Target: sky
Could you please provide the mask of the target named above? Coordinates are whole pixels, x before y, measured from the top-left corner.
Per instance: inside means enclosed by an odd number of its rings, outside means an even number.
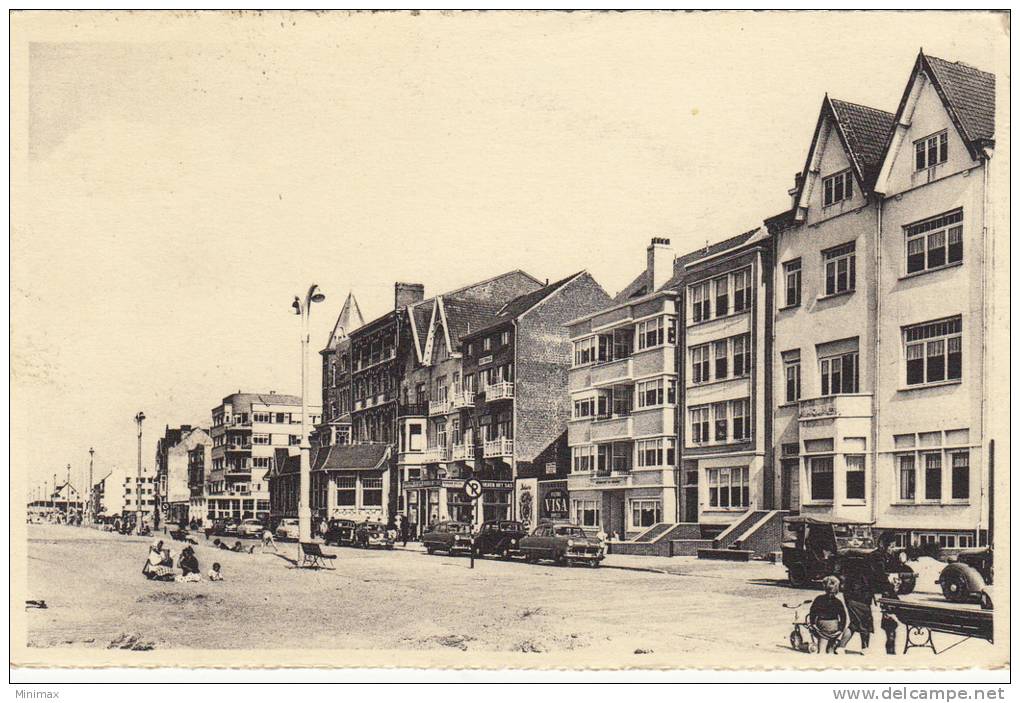
[[[312,393],[318,398],[319,356],[346,293],[353,292],[368,320],[392,308],[394,281],[423,282],[428,296],[516,268],[551,281],[585,268],[612,294],[643,269],[650,237],[669,237],[679,254],[752,228],[788,207],[787,191],[803,164],[824,94],[894,112],[919,50],[996,72],[1001,92],[1007,84],[1008,18],[981,13],[353,13],[171,13],[26,13],[12,18],[12,231],[11,236],[12,470],[28,476],[30,489],[71,464],[77,477],[87,468],[89,447],[95,447],[96,476],[135,469],[135,413],[144,410],[143,463],[152,467],[155,443],[166,425],[209,425],[211,409],[235,390],[300,392],[299,326],[289,304],[314,281],[328,297],[312,311]]]

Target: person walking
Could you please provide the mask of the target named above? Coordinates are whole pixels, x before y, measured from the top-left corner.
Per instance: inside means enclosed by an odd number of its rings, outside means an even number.
[[[402,542],[402,546],[406,547],[408,539],[408,535],[409,529],[408,521],[406,517],[400,514],[399,519],[399,525],[400,535]]]
[[[272,531],[267,526],[262,533],[262,551],[264,552],[271,548],[274,552],[279,553]]]

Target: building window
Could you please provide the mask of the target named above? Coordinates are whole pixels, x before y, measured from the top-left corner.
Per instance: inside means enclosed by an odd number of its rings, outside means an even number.
[[[905,328],[906,384],[910,386],[937,383],[946,380],[960,380],[962,375],[962,317],[955,317]]]
[[[790,307],[799,306],[801,302],[801,260],[798,259],[784,264],[784,271],[786,290],[786,295],[785,306]]]
[[[597,361],[597,338],[593,336],[573,342],[574,354],[574,367],[589,365]]]
[[[942,496],[942,453],[927,453],[922,455],[924,460],[925,472],[925,500],[934,501],[940,501]]]
[[[736,441],[746,440],[750,438],[751,430],[750,424],[749,399],[745,399],[736,400],[730,401],[730,407],[733,420],[733,439]]]
[[[591,445],[571,447],[572,459],[572,471],[575,473],[591,473],[595,468],[595,447]]]
[[[692,383],[703,383],[709,381],[709,344],[704,344],[691,348],[692,370]]]
[[[740,335],[732,339],[733,353],[733,374],[736,378],[750,374],[750,342],[749,335]]]
[[[728,435],[727,403],[722,402],[720,403],[714,403],[712,406],[714,425],[714,439],[718,442],[726,442]]]
[[[825,263],[826,296],[855,291],[855,242],[846,244],[823,252],[823,258]]]
[[[676,322],[674,318],[668,317],[657,317],[637,324],[637,336],[638,348],[642,350],[663,345],[667,340],[670,344],[675,343],[675,329]]]
[[[952,475],[951,476],[951,495],[953,500],[969,500],[970,489],[969,452],[955,452],[950,454]]]
[[[252,434],[252,443],[258,445],[267,445],[271,443],[270,435],[266,434]]]
[[[857,352],[852,352],[843,355],[820,359],[821,385],[821,396],[859,393],[858,373],[859,367],[859,357]]]
[[[596,416],[596,404],[594,396],[588,398],[584,398],[574,401],[574,419],[588,418]]]
[[[727,315],[729,311],[729,278],[725,276],[714,280],[715,296],[715,317],[721,317]]]
[[[492,339],[489,335],[482,338],[482,345],[483,351],[490,351],[492,347]]]
[[[695,323],[710,319],[710,286],[709,281],[692,286],[690,290],[692,304],[692,321]]]
[[[574,522],[584,527],[600,527],[600,517],[599,500],[580,500],[576,499],[571,501]]]
[[[916,478],[915,455],[898,455],[899,470],[899,500],[904,501],[914,501],[916,497]]]
[[[816,501],[831,501],[834,495],[833,472],[833,456],[811,457],[809,461],[809,480],[811,500]]]
[[[667,385],[671,386],[672,395],[675,397],[675,381],[660,378],[660,379],[641,382],[637,383],[637,399],[639,408],[652,407],[664,405],[667,399]]]
[[[691,442],[697,444],[704,443],[709,441],[709,406],[696,407],[689,410],[691,425]]]
[[[799,350],[795,352],[787,352],[783,353],[783,357],[785,377],[785,402],[792,403],[799,401],[801,394],[801,376],[800,355]]]
[[[846,465],[845,481],[846,487],[846,498],[849,500],[865,500],[865,458],[863,455],[848,455],[845,457]]]
[[[661,522],[662,512],[662,505],[660,500],[631,500],[631,516],[632,526],[636,528],[650,527]]]
[[[507,330],[500,333],[500,345],[505,346],[509,345],[510,341],[510,332],[511,331]]]
[[[371,507],[382,506],[382,478],[366,478],[362,480],[362,504],[367,507]]]
[[[715,357],[715,373],[714,377],[716,380],[725,379],[728,374],[728,340],[722,340],[714,343]]]
[[[709,506],[713,508],[745,508],[750,505],[749,494],[748,467],[735,467],[729,468],[707,469],[707,481],[709,489]]]
[[[751,302],[750,286],[751,284],[751,274],[750,269],[746,269],[732,274],[734,297],[734,312],[741,312],[749,309]]]
[[[962,210],[957,210],[905,227],[906,243],[906,273],[910,274],[942,267],[962,261],[963,252],[962,233]]]
[[[918,140],[914,142],[915,154],[915,170],[919,171],[946,162],[948,155],[948,139],[947,130],[943,131]]]
[[[336,480],[337,500],[337,505],[341,507],[354,507],[356,504],[356,477],[352,476],[338,476]]]
[[[853,178],[850,169],[823,179],[823,206],[828,206],[851,198],[853,193]]]

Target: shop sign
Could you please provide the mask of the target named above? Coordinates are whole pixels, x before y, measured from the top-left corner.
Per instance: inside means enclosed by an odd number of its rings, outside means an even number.
[[[564,520],[568,518],[569,514],[567,495],[565,490],[559,488],[555,488],[547,491],[542,501],[543,515],[548,518],[555,520]]]
[[[478,361],[478,366],[484,366],[492,363],[494,358],[493,355],[485,355],[487,356],[480,357]]]

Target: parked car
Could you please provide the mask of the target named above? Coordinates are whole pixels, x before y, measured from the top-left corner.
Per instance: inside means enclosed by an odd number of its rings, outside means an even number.
[[[275,531],[275,538],[282,540],[297,540],[299,537],[299,521],[295,518],[284,518],[279,523]]]
[[[986,588],[993,583],[993,556],[991,547],[963,550],[955,557],[950,557],[950,563],[942,569],[937,583],[940,587],[945,598],[954,603],[963,603],[976,600],[981,603],[982,609],[992,609],[991,595]]]
[[[528,533],[520,522],[508,520],[495,520],[484,522],[474,539],[476,554],[483,555],[491,554],[500,556],[507,559],[520,554],[520,542]]]
[[[332,544],[338,546],[353,546],[356,541],[357,522],[347,519],[334,519],[329,521],[326,534],[324,538],[326,544]]]
[[[364,522],[357,526],[355,533],[355,537],[354,546],[368,549],[374,547],[393,549],[394,543],[394,538],[389,533],[385,526],[378,523],[368,522]]]
[[[245,519],[236,527],[236,535],[243,537],[260,537],[265,528],[263,524],[258,519]]]
[[[422,541],[428,554],[432,554],[438,550],[449,554],[462,553],[470,553],[472,548],[472,538],[470,524],[455,521],[439,522],[422,536]]]
[[[782,544],[782,561],[788,572],[788,577],[791,587],[802,587],[817,583],[827,576],[846,574],[852,570],[865,568],[875,550],[871,523],[799,516],[783,519],[790,537]],[[916,585],[916,574],[906,563],[907,555],[904,550],[896,550],[890,559],[883,563],[885,573],[873,575],[883,584],[875,584],[876,589],[885,590],[885,583],[894,584],[896,592],[903,595],[911,593]]]
[[[581,526],[567,524],[544,524],[538,526],[532,534],[520,539],[519,549],[531,563],[544,558],[562,564],[582,563],[595,567],[605,558],[605,549],[601,540],[596,537],[588,535]]]
[[[228,536],[235,536],[239,535],[240,520],[236,518],[229,518],[224,522],[222,534]]]

